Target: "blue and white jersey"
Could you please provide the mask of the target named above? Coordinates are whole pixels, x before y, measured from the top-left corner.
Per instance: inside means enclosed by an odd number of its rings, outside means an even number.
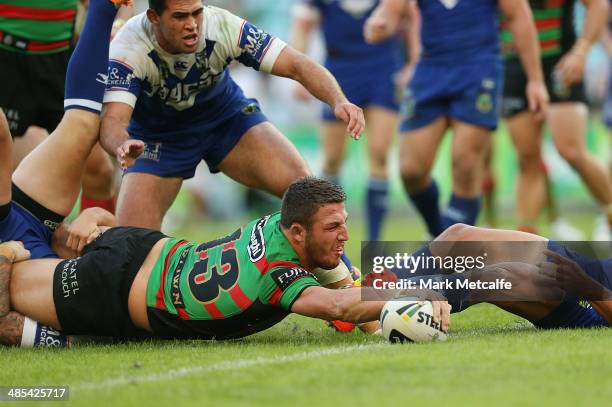
[[[488,62],[500,58],[500,31],[498,5],[498,0],[418,0],[418,4],[422,17],[422,26],[421,35],[423,47],[422,60],[427,61],[445,63],[459,63]]]
[[[225,10],[206,5],[200,36],[200,43],[196,52],[188,54],[170,54],[161,48],[154,35],[152,25],[144,13],[134,17],[121,29],[111,44],[108,77],[104,102],[122,102],[134,107],[129,133],[152,135],[160,139],[171,139],[182,129],[188,128],[195,123],[209,123],[211,127],[222,122],[242,107],[236,102],[244,98],[241,90],[230,77],[226,67],[234,60],[263,72],[270,72],[276,60],[287,44]]]
[[[294,9],[294,16],[318,22],[322,30],[327,51],[326,66],[331,67],[338,65],[357,64],[361,66],[394,64],[393,66],[401,65],[402,61],[401,42],[397,36],[378,44],[368,44],[363,35],[363,28],[367,19],[379,4],[379,0],[299,0]]]

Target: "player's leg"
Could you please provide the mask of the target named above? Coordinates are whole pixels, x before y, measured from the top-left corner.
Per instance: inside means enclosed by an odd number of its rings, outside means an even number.
[[[344,158],[346,149],[347,136],[346,131],[346,125],[342,122],[335,120],[324,120],[321,126],[321,139],[323,154],[323,160],[322,177],[337,184],[340,184],[339,175]]]
[[[290,184],[298,178],[311,174],[306,163],[292,143],[274,126],[268,122],[262,122],[247,130],[238,142],[218,165],[217,168],[228,176],[240,183],[249,187],[261,189],[279,197],[283,195]]]
[[[580,175],[583,181],[594,197],[602,207],[610,225],[612,225],[612,186],[609,175],[604,165],[599,162],[593,155],[588,152],[586,145],[586,134],[588,115],[586,106],[582,103],[569,102],[551,104],[548,115],[548,120],[555,145],[560,154]]]
[[[453,191],[449,205],[442,218],[444,228],[456,223],[475,224],[480,208],[480,201],[482,181],[484,172],[484,162],[486,153],[490,145],[492,136],[489,129],[452,119],[453,136],[452,153]]]
[[[388,208],[389,183],[388,168],[388,157],[396,132],[398,121],[398,113],[392,110],[376,106],[372,106],[365,109],[366,122],[368,123],[367,143],[369,168],[369,177],[366,198],[367,224],[368,241],[379,240],[382,227]]]
[[[183,178],[179,177],[163,177],[147,173],[131,172],[124,175],[118,198],[116,215],[118,224],[122,226],[132,226],[160,230],[163,218],[165,214],[174,201],[182,184]]]
[[[507,119],[507,126],[518,157],[519,169],[516,191],[516,202],[519,220],[519,229],[534,232],[539,214],[546,204],[546,176],[544,172],[541,155],[542,133],[542,123],[536,120],[535,116],[526,110]]]
[[[13,138],[13,147],[12,154],[13,170],[15,170],[19,164],[28,154],[48,137],[49,133],[43,128],[36,126],[30,126],[22,137]]]
[[[431,235],[436,236],[443,231],[438,201],[439,197],[437,184],[431,177],[431,170],[435,161],[437,151],[447,128],[447,118],[439,117],[427,125],[401,134],[399,140],[399,156],[400,173],[403,185],[411,200],[423,218]]]
[[[45,259],[41,260],[32,260],[16,263],[13,266],[10,290],[11,308],[16,312],[40,322],[55,329],[61,329],[55,309],[53,297],[53,278],[56,266],[62,260],[54,259]]]
[[[115,171],[115,167],[109,155],[101,147],[98,142],[93,148],[87,160],[82,179],[82,184],[81,211],[93,207],[100,207],[105,209],[112,213],[115,211],[115,203],[114,199],[115,193],[115,185],[114,181]]]
[[[65,114],[56,130],[24,160],[14,173],[13,180],[20,189],[44,207],[62,216],[66,216],[72,208],[79,194],[81,178],[86,159],[98,137],[99,117],[105,85],[103,79],[107,70],[109,42],[110,34],[117,8],[108,0],[91,0],[84,30],[70,61],[67,73],[65,101]]]

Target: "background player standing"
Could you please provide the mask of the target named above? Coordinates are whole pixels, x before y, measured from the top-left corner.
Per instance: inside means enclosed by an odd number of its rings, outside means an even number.
[[[576,2],[572,0],[531,0],[530,4],[536,21],[542,54],[542,63],[547,88],[551,96],[551,103],[546,118],[555,146],[561,155],[578,173],[591,193],[602,207],[608,223],[612,223],[612,185],[605,169],[594,156],[589,153],[586,146],[586,135],[588,115],[583,79],[587,55],[593,42],[597,40],[606,23],[609,9],[608,0],[583,0],[587,9],[583,32],[577,40],[574,25],[574,11]],[[520,168],[516,195],[520,229],[534,232],[538,217],[547,200],[546,175],[541,152],[543,122],[531,112],[523,90],[527,79],[517,57],[514,36],[508,30],[508,23],[504,23],[504,30],[502,35],[505,58],[505,82],[503,104],[503,114],[506,118],[509,131],[518,154]],[[608,228],[599,239],[610,240],[610,232]]]
[[[526,0],[474,1],[470,0],[448,1],[419,0],[418,4],[421,15],[423,51],[419,63],[406,91],[401,113],[400,170],[405,189],[426,222],[429,233],[435,236],[450,225],[458,222],[474,224],[480,208],[480,191],[485,156],[491,133],[497,127],[498,105],[502,89],[502,72],[499,44],[499,11],[506,16],[510,28],[516,37],[517,47],[529,79],[526,88],[530,109],[534,112],[544,112],[548,99],[542,76],[535,27]],[[453,130],[452,157],[453,179],[453,193],[447,210],[441,215],[438,202],[439,196],[437,185],[430,175],[438,147],[448,127]],[[365,25],[366,40],[377,43],[393,34],[407,6],[406,0],[384,0]]]
[[[407,64],[404,68],[402,43],[398,35],[376,45],[367,44],[363,36],[362,26],[380,1],[374,0],[359,2],[308,0],[301,0],[295,5],[292,44],[298,51],[307,52],[312,32],[319,25],[325,38],[326,54],[325,65],[336,78],[349,99],[364,109],[367,125],[367,142],[369,170],[366,199],[367,239],[371,241],[379,239],[388,204],[389,186],[387,160],[397,126],[399,103],[399,90],[403,85],[398,83],[402,69],[407,70],[414,69],[413,65]],[[345,125],[335,117],[332,110],[326,106],[323,111],[321,132],[323,149],[323,177],[335,183],[340,183],[339,174],[346,150]],[[410,61],[418,61],[418,46],[410,46],[411,56]],[[298,96],[302,98],[312,97],[305,89],[298,85]]]

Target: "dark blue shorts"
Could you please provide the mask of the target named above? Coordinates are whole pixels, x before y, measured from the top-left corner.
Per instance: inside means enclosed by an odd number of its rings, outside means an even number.
[[[419,63],[412,79],[404,95],[400,111],[400,131],[405,132],[424,127],[440,117],[446,116],[462,122],[493,130],[497,128],[499,112],[503,88],[503,67],[501,61],[493,61],[489,63],[454,65],[447,65],[424,62]]]
[[[331,65],[327,65],[327,67],[337,80],[340,86],[350,102],[364,109],[370,107],[381,107],[396,112],[399,110],[399,104],[401,97],[394,80],[397,70],[396,66],[387,67],[385,66],[379,66],[375,68],[369,68],[359,69],[358,65],[351,67],[338,67]],[[323,112],[323,121],[338,121],[329,105],[325,105]]]
[[[178,131],[174,134],[165,134],[163,140],[148,137],[138,134],[130,134],[133,138],[143,140],[146,144],[145,151],[126,172],[146,173],[162,177],[180,177],[185,179],[194,177],[196,167],[202,160],[206,162],[212,173],[220,171],[216,168],[240,140],[247,131],[258,124],[268,121],[265,115],[261,111],[257,100],[244,98],[236,112],[212,128],[209,123],[196,124],[185,130]]]
[[[0,242],[5,241],[19,241],[23,242],[25,248],[30,251],[32,259],[53,258],[58,258],[51,248],[51,240],[53,232],[62,221],[62,217],[45,208],[23,193],[23,192],[13,184],[12,189],[12,201],[7,215],[0,222]]]

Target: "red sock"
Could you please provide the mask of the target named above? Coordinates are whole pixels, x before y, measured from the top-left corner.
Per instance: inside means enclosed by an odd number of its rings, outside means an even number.
[[[95,207],[99,207],[104,209],[114,214],[115,210],[115,198],[97,200],[88,198],[84,196],[81,196],[81,203],[80,212],[82,212],[86,209]]]

